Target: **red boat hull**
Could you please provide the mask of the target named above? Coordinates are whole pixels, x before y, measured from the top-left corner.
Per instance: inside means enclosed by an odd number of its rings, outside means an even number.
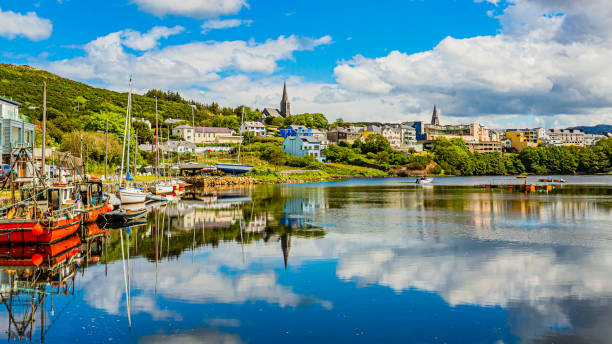
[[[108,200],[102,204],[96,206],[90,207],[85,209],[85,215],[83,221],[85,223],[89,223],[96,222],[98,218],[100,215],[108,212]]]
[[[78,229],[83,219],[83,212],[71,218],[63,218],[39,221],[33,220],[0,220],[0,243],[53,243],[69,236],[75,233]],[[42,233],[38,236],[31,230],[38,222],[43,228]]]

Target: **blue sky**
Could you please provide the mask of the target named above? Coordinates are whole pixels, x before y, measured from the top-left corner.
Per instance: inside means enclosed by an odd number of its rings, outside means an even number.
[[[128,73],[134,75],[136,89],[140,92],[152,87],[179,91],[187,97],[205,102],[216,101],[224,105],[248,104],[258,107],[278,106],[283,81],[288,80],[292,107],[297,112],[323,112],[331,118],[342,117],[346,120],[375,120],[395,122],[428,118],[435,102],[447,123],[478,121],[491,127],[540,125],[555,127],[579,124],[609,123],[612,95],[608,89],[612,69],[606,63],[612,55],[612,41],[606,18],[612,13],[612,5],[602,0],[579,6],[568,0],[561,0],[552,5],[546,0],[489,0],[339,1],[185,0],[180,2],[159,0],[120,0],[104,2],[73,0],[16,1],[2,0],[0,4],[0,42],[5,48],[1,56],[2,62],[36,66],[76,80],[115,90],[126,90]]]

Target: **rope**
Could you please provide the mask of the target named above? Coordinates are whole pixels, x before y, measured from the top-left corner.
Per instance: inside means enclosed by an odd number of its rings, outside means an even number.
[[[32,199],[42,194],[48,190],[46,189],[44,189],[44,190],[28,198],[17,202],[6,206],[1,208],[0,207],[0,212],[11,208],[18,204],[23,203]]]

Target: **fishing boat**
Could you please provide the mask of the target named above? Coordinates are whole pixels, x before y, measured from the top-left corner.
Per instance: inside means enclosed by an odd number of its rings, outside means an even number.
[[[104,194],[102,182],[98,180],[89,180],[78,184],[78,191],[83,204],[85,212],[83,222],[86,223],[91,223],[96,221],[99,215],[111,211],[113,207],[109,205],[109,197]]]
[[[429,184],[433,182],[433,178],[429,177],[420,177],[422,178],[417,178],[415,182],[418,184]]]
[[[0,218],[0,243],[53,243],[74,234],[78,229],[83,220],[85,211],[80,200],[73,199],[74,187],[63,183],[54,183],[52,187],[40,190],[36,188],[22,190],[22,200],[6,209],[6,215]]]

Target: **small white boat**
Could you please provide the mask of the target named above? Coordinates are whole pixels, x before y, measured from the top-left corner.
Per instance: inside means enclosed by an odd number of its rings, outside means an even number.
[[[433,178],[427,177],[420,177],[422,178],[417,178],[416,181],[417,184],[429,184],[433,182]]]
[[[173,190],[173,185],[170,183],[158,183],[153,186],[152,191],[157,195],[164,195],[173,193],[174,189]]]
[[[119,197],[123,205],[124,204],[144,203],[146,199],[146,194],[142,188],[134,187],[126,187],[119,190]]]

